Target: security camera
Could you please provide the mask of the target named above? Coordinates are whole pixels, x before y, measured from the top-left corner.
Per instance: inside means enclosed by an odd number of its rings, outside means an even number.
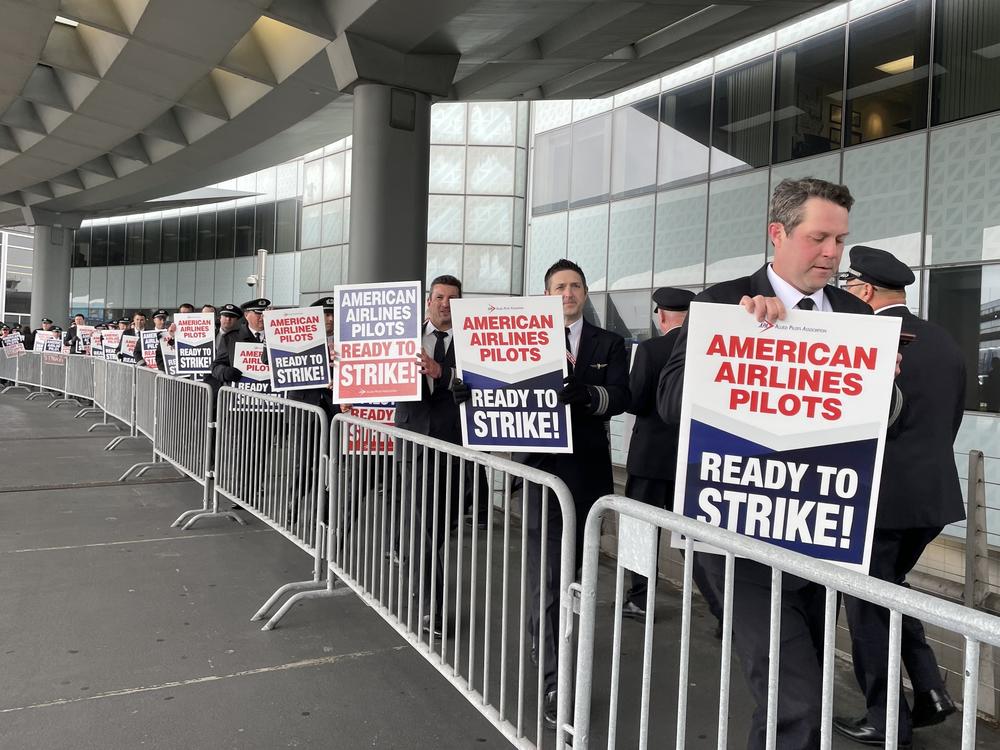
[[[245,281],[248,287],[252,288],[257,285],[258,281],[258,277],[256,274],[252,274],[247,277]]]

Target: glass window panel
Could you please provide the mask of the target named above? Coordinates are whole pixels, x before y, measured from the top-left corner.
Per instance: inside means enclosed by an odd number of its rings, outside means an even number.
[[[343,152],[324,158],[323,179],[323,200],[329,200],[343,197],[344,193],[344,171],[345,157]]]
[[[652,313],[653,304],[651,298],[651,289],[633,292],[619,292],[608,295],[607,323],[606,328],[622,336],[628,344],[648,339],[656,334]]]
[[[530,102],[526,101],[518,101],[517,107],[516,144],[521,147],[528,147],[528,127],[530,107]]]
[[[603,328],[605,324],[605,311],[607,294],[602,293],[596,294],[589,294],[584,307],[584,318],[592,324]]]
[[[541,100],[532,103],[534,116],[533,123],[534,133],[538,134],[569,124],[572,118],[572,100]]]
[[[71,282],[70,303],[72,308],[87,308],[89,304],[90,276],[90,272],[88,268],[76,268],[71,271]]]
[[[107,266],[101,267],[92,267],[90,274],[90,285],[89,298],[91,307],[104,308],[107,290]],[[102,312],[100,315],[102,321],[104,320]]]
[[[570,172],[571,166],[572,134],[570,128],[565,128],[536,136],[534,144],[534,160],[532,172],[532,207],[535,214],[566,209],[568,205]]]
[[[321,289],[321,249],[311,249],[302,251],[300,255],[300,292],[305,293],[309,292],[318,293]]]
[[[157,263],[144,264],[141,268],[141,292],[140,303],[142,307],[148,311],[154,310],[161,304],[159,300],[160,278],[161,264]]]
[[[125,260],[127,264],[137,265],[143,263],[143,223],[137,219],[128,223],[126,229],[126,256]]]
[[[512,251],[511,290],[511,294],[516,295],[521,295],[523,291],[524,251],[523,247],[513,246]]]
[[[844,43],[845,29],[841,27],[778,51],[775,79],[773,146],[773,159],[775,163],[821,154],[840,147],[842,135]]]
[[[712,283],[751,274],[760,268],[765,259],[764,246],[766,235],[766,220],[768,197],[768,170],[761,170],[754,173],[711,182],[710,186],[706,281]]]
[[[161,221],[158,217],[151,219],[147,219],[144,223],[142,249],[142,263],[158,263],[161,259],[161,247],[162,243],[161,228]]]
[[[459,244],[428,244],[427,251],[427,260],[425,286],[429,287],[431,281],[439,275],[452,275],[461,279],[462,273],[463,246]]]
[[[216,215],[214,207],[202,211],[197,218],[197,258],[200,260],[212,260],[215,258],[217,234],[216,223]]]
[[[1000,265],[930,269],[928,273],[928,319],[942,326],[953,336],[964,356],[967,376],[965,409],[995,412],[1000,411],[1000,366],[994,371],[993,362],[1000,359]]]
[[[236,211],[235,207],[224,208],[219,209],[217,215],[217,238],[216,253],[218,258],[230,258],[234,257],[235,251],[235,217]]]
[[[169,217],[165,216],[162,220],[162,262],[173,262],[177,261],[179,254],[179,222],[178,218],[173,216]]]
[[[770,117],[772,93],[772,58],[768,56],[715,76],[713,134],[711,169],[713,176],[768,165],[770,152]]]
[[[526,195],[527,179],[527,150],[519,147],[515,149],[514,195],[523,197]]]
[[[186,302],[193,304],[201,304],[194,297],[195,292],[196,262],[182,262],[177,264],[177,290],[178,304]]]
[[[276,188],[276,199],[296,198],[298,193],[297,186],[298,162],[293,162],[280,165],[277,167]]]
[[[603,292],[607,287],[607,280],[609,207],[607,203],[579,209],[568,212],[568,234],[566,254],[584,270],[590,290]],[[549,265],[564,256],[558,254],[550,261]],[[545,269],[541,269],[543,277]]]
[[[308,205],[322,200],[322,190],[323,182],[322,178],[323,164],[321,159],[305,163],[304,170],[303,202]]]
[[[202,260],[195,263],[195,283],[194,302],[199,312],[201,306],[205,304],[213,304],[217,306],[225,302],[216,302],[214,297],[215,287],[215,268],[216,264],[214,260]]]
[[[107,265],[108,253],[108,226],[106,222],[104,223],[95,223],[92,227],[91,262],[91,266],[96,267],[102,267]],[[103,299],[103,290],[102,292],[102,301]]]
[[[608,200],[609,193],[611,141],[611,115],[606,114],[575,124],[572,129],[572,177],[570,185],[570,207],[580,206]]]
[[[230,302],[237,304],[233,299],[234,295],[234,281],[235,261],[231,258],[217,260],[214,269],[214,291],[212,299],[217,307]],[[237,297],[243,299],[243,292],[241,288]],[[240,279],[239,286],[244,287],[244,280]]]
[[[465,170],[465,146],[430,146],[429,178],[429,193],[447,193],[460,194],[464,192]]]
[[[269,276],[268,283],[271,293],[268,297],[277,305],[292,305],[297,301],[295,255],[291,254],[269,256],[268,260],[269,270]]]
[[[164,263],[160,265],[159,284],[159,292],[157,304],[162,306],[166,309],[170,310],[177,305],[177,263]]]
[[[296,230],[298,222],[298,202],[295,198],[277,201],[276,214],[276,231],[275,248],[276,252],[290,252],[296,250]]]
[[[429,195],[428,200],[428,227],[427,234],[429,242],[444,242],[459,243],[463,242],[464,218],[464,196]]]
[[[109,266],[107,270],[107,285],[106,290],[105,306],[121,309],[125,308],[124,295],[124,285],[125,281],[123,264],[114,266]]]
[[[965,261],[1000,260],[1000,175],[1000,115],[931,132],[925,263],[941,264]]]
[[[525,225],[525,202],[523,198],[515,198],[514,203],[513,243],[516,245],[524,245]]]
[[[514,163],[515,149],[506,147],[477,147],[473,146],[468,148],[467,189],[468,193],[511,195],[514,191]]]
[[[8,247],[7,256],[7,272],[5,295],[6,305],[5,310],[9,313],[29,314],[32,288],[32,251],[20,248]]]
[[[352,170],[353,158],[352,160],[353,150],[349,148],[345,153],[345,161],[344,174],[345,184],[344,191],[345,195],[350,195],[351,191]]]
[[[181,215],[179,219],[178,244],[178,256],[181,261],[190,261],[196,259],[197,219],[197,214],[189,214]]]
[[[544,288],[544,273],[557,260],[567,255],[567,246],[568,212],[536,217],[531,221],[527,248],[528,258],[528,273],[525,283],[525,294],[541,294]]]
[[[466,245],[464,251],[464,267],[462,276],[463,290],[473,293],[494,293],[507,295],[511,293],[511,246]]]
[[[469,144],[484,145],[515,145],[516,102],[474,102],[469,105]]]
[[[923,225],[924,173],[926,150],[926,133],[916,135],[845,152],[843,163],[843,179],[856,200],[851,212],[849,246],[859,244],[873,246],[892,252],[901,261],[912,266],[920,265],[921,249],[921,234]],[[841,267],[846,268],[848,264],[848,253],[844,252]]]
[[[257,198],[258,201],[274,201],[276,189],[276,168],[271,167],[266,169],[258,171],[256,175],[257,183],[255,192],[260,194]]]
[[[254,234],[255,208],[251,205],[237,207],[235,218],[235,257],[247,257],[255,255],[255,249],[253,245]]]
[[[92,232],[90,226],[83,226],[74,232],[74,249],[72,266],[75,268],[86,267],[90,265]]]
[[[124,222],[116,222],[109,225],[108,250],[108,266],[114,266],[123,265],[125,258],[125,236],[126,226]]]
[[[254,251],[258,249],[265,249],[269,252],[274,252],[275,210],[275,203],[257,204],[255,212]]]
[[[256,192],[257,188],[257,184],[256,173],[253,173],[241,176],[237,178],[236,185],[237,190],[245,192]]]
[[[130,310],[137,310],[140,306],[141,290],[141,266],[137,264],[135,265],[128,265],[125,267],[124,296],[124,306]]]
[[[708,184],[697,184],[659,193],[656,197],[656,205],[654,269],[654,287],[702,283],[704,275]]]
[[[346,273],[346,263],[347,245],[341,245],[332,247],[326,247],[321,249],[320,267],[321,271],[321,292],[326,291],[332,293],[334,286],[345,282],[347,278]]]
[[[656,155],[658,130],[658,110],[659,98],[655,96],[616,110],[613,115],[613,134],[611,164],[611,193],[613,198],[628,197],[654,190],[656,181]]]
[[[651,283],[653,260],[653,236],[655,209],[655,195],[647,195],[611,203],[609,233],[608,271],[609,289],[629,289],[649,287]]]
[[[338,200],[322,203],[322,230],[321,241],[315,244],[330,245],[341,245],[345,240],[343,228],[343,222],[344,200]]]
[[[465,242],[485,244],[511,244],[513,231],[513,198],[468,196],[465,203],[466,219]]]
[[[1000,86],[996,85],[1000,77],[1000,5],[994,0],[952,0],[937,3],[934,38],[935,43],[932,109],[933,124],[940,124],[1000,109]]]
[[[847,100],[842,119],[849,123],[849,129],[845,136],[845,143],[852,144],[871,141],[924,128],[927,122],[927,75],[929,59],[930,0],[910,0],[850,23]]]
[[[572,118],[574,122],[585,119],[594,115],[610,111],[614,105],[614,97],[608,97],[601,99],[592,99],[574,100],[572,103]]]
[[[441,102],[431,105],[431,143],[440,144],[465,144],[466,108],[466,103]]]
[[[344,201],[344,239],[345,243],[349,243],[350,233],[351,200],[348,196]],[[347,257],[345,253],[345,264]]]

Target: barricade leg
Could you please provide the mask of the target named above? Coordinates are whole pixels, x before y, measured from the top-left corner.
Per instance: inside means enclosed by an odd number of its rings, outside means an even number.
[[[0,395],[8,393],[13,391],[22,390],[30,394],[30,388],[24,385],[18,384],[14,384],[5,387],[1,392],[0,390]]]
[[[101,413],[101,410],[92,404],[88,406],[84,406],[74,415],[74,419]]]
[[[135,473],[134,479],[139,479],[151,469],[167,469],[175,473],[179,476],[184,476],[183,472],[181,472],[168,462],[157,460],[155,455],[152,461],[136,463],[129,467],[117,481],[124,482],[129,479],[133,472]]]
[[[38,391],[33,392],[29,392],[25,399],[27,401],[35,400],[35,399],[44,397],[54,399],[55,395],[46,390],[40,388]]]
[[[200,520],[212,518],[227,518],[245,527],[246,523],[243,518],[232,509],[219,511],[218,493],[209,489],[211,477],[206,483],[203,498],[203,507],[199,509],[192,509],[181,514],[170,526],[179,527],[184,531],[191,529]],[[208,498],[211,493],[211,503]]]
[[[46,408],[51,408],[66,404],[67,405],[71,405],[78,408],[82,405],[74,398],[64,396],[61,398],[54,398]]]
[[[107,414],[105,411],[103,414],[103,421],[94,424],[88,429],[88,433],[98,429],[110,428],[120,432],[122,428],[117,423],[108,421]]]

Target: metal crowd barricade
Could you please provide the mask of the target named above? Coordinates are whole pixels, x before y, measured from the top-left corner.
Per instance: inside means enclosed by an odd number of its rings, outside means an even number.
[[[203,513],[187,521],[186,529],[201,517],[229,515],[243,522],[235,513],[218,510],[218,497],[225,497],[286,537],[313,558],[313,578],[309,581],[290,583],[280,587],[251,619],[259,620],[286,592],[324,587],[323,545],[326,511],[325,479],[329,430],[324,412],[318,407],[273,395],[256,393],[225,386],[218,393],[215,475],[212,513]]]
[[[135,421],[135,365],[118,361],[107,361],[106,382],[106,395],[103,407],[107,415],[117,419],[128,427],[129,434],[116,437],[106,446],[104,450],[112,450],[125,440],[137,437]]]
[[[291,597],[266,625],[271,628],[297,601],[334,595],[334,576],[343,581],[399,633],[518,748],[543,747],[546,661],[544,617],[529,625],[529,607],[534,599],[540,611],[559,616],[554,638],[560,666],[571,662],[569,599],[559,596],[573,579],[575,564],[575,509],[567,486],[555,476],[519,463],[398,428],[340,414],[333,420],[329,484],[330,512],[326,557],[328,572],[326,591],[307,591]],[[545,571],[552,555],[558,555],[558,580],[529,576],[529,553],[537,556],[538,569]],[[563,719],[569,715],[570,682],[563,677],[557,705]],[[524,509],[540,522],[540,545],[530,542]],[[561,517],[562,528],[558,543],[548,544],[549,525]],[[537,641],[538,668],[529,665],[529,643]],[[495,504],[491,498],[493,486],[502,487]]]
[[[15,387],[17,380],[17,366],[18,356],[8,356],[4,347],[0,347],[0,381],[11,384],[4,388],[1,392],[5,392],[9,389]]]
[[[152,442],[152,456],[150,461],[136,463],[127,469],[118,481],[123,483],[134,474],[137,479],[153,468],[168,468],[177,471],[173,464],[162,459],[157,449],[157,382],[160,374],[157,370],[138,365],[135,367],[134,415],[133,430],[137,437],[143,436]]]
[[[95,398],[95,358],[85,355],[69,355],[66,362],[66,382],[65,393],[67,398],[73,398],[93,402]],[[101,413],[101,409],[95,406],[83,406],[73,417],[77,418],[92,414]]]
[[[102,415],[102,422],[93,424],[88,430],[88,433],[100,428],[110,428],[116,431],[121,431],[121,427],[117,423],[108,421],[109,411],[107,407],[109,395],[108,381],[111,362],[102,358],[92,357],[93,369],[93,401],[95,409]]]
[[[66,396],[67,364],[70,355],[59,353],[48,353],[42,357],[41,368],[41,379],[43,388],[54,393],[53,399],[47,408],[52,408],[64,404],[80,406],[76,399]]]
[[[587,750],[596,739],[591,728],[595,694],[594,667],[598,561],[603,520],[614,515],[618,520],[618,553],[611,677],[607,723],[607,745],[613,748],[618,730],[618,693],[621,676],[621,618],[625,569],[648,576],[647,610],[651,612],[655,592],[657,539],[660,529],[678,533],[686,538],[676,708],[676,748],[684,748],[686,741],[692,601],[693,547],[696,540],[725,552],[725,565],[717,746],[721,748],[743,743],[743,737],[729,742],[728,727],[732,656],[734,571],[736,556],[771,567],[771,604],[766,736],[767,750],[776,748],[778,686],[781,674],[780,658],[782,574],[792,574],[826,588],[821,695],[822,699],[820,748],[830,749],[832,738],[834,661],[838,592],[881,605],[889,610],[889,664],[885,747],[895,749],[897,744],[902,616],[910,616],[958,634],[965,640],[962,750],[975,748],[981,644],[1000,646],[1000,618],[987,614],[719,528],[624,497],[608,495],[597,502],[586,520],[581,584],[573,584],[569,591],[581,600],[573,724],[559,724],[559,744],[571,737],[574,750]],[[643,651],[642,694],[637,721],[640,748],[647,748],[650,713],[650,679],[654,617],[646,617]],[[652,744],[660,748],[669,744],[665,737],[656,737]]]
[[[28,394],[24,400],[33,400],[37,398],[51,396],[46,392],[42,390],[41,364],[42,360],[42,353],[34,351],[24,351],[19,358],[18,367],[18,384],[28,386]],[[31,391],[31,387],[37,387],[38,391]]]

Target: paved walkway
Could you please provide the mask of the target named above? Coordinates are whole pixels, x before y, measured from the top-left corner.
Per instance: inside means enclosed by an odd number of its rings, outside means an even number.
[[[387,624],[345,588],[336,598],[309,602],[267,634],[248,618],[281,583],[311,577],[311,560],[281,536],[253,520],[245,528],[217,519],[184,533],[168,526],[179,513],[200,504],[201,489],[190,481],[158,477],[120,485],[114,480],[129,466],[150,456],[148,441],[127,441],[112,453],[104,450],[110,434],[85,431],[94,418],[74,420],[72,407],[46,408],[46,401],[25,402],[19,394],[0,395],[0,460],[5,468],[0,506],[0,746],[4,750],[175,748],[505,748],[511,745]],[[673,746],[680,611],[679,596],[662,583],[658,600],[650,747]],[[694,611],[687,747],[715,747],[719,646],[712,636],[714,625],[699,599]],[[625,621],[619,747],[635,747],[642,632],[640,624]],[[751,707],[740,675],[733,678],[730,723],[731,747],[743,747]],[[954,720],[917,734],[916,748],[959,747],[960,723]],[[837,675],[837,713],[860,714],[862,704],[849,669],[842,665]],[[597,643],[609,644],[613,570],[604,567]],[[607,688],[595,691],[595,737],[603,740],[601,725],[607,714]],[[1000,734],[982,726],[978,747],[1000,748]],[[599,657],[597,675],[606,682],[609,660]],[[834,748],[858,747],[837,738]]]

